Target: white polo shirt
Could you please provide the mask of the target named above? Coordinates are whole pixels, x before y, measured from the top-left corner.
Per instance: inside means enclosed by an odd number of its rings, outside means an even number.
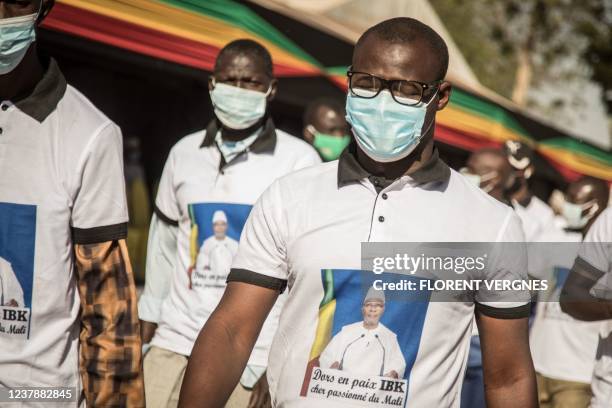
[[[375,374],[363,375],[322,368],[330,358],[319,354],[346,324],[362,321],[362,278],[372,277],[372,272],[361,272],[361,242],[520,242],[524,240],[519,220],[511,208],[496,201],[439,160],[436,152],[429,163],[410,177],[404,176],[378,191],[372,183],[385,184],[361,168],[354,156],[355,145],[351,145],[338,160],[311,167],[279,179],[268,188],[254,207],[241,237],[240,245],[228,281],[239,281],[281,290],[288,286],[288,295],[271,351],[267,374],[274,407],[355,407],[360,406],[459,407],[460,390],[467,359],[475,302],[406,302],[388,297],[380,323],[396,335],[406,365],[399,383]],[[528,316],[528,306],[523,302],[512,305],[491,303],[485,292],[476,294],[478,308],[490,316],[510,318]],[[356,349],[366,347],[360,333],[338,353],[346,357]],[[526,258],[518,257],[514,272],[526,278]],[[386,353],[393,353],[393,344],[374,336],[373,342],[379,340]],[[376,403],[371,401],[376,391],[380,400]]]
[[[549,281],[549,291],[543,294],[537,305],[536,314],[530,332],[530,345],[534,366],[538,373],[553,379],[586,383],[591,382],[599,332],[601,327],[601,322],[588,322],[575,319],[561,310],[559,299],[563,286],[578,254],[579,244],[582,240],[582,234],[560,231],[555,235],[548,233],[547,238],[556,244],[548,243],[534,246],[539,252],[536,256],[548,264],[546,273],[540,277]],[[546,250],[552,251],[546,256]]]
[[[8,300],[23,297],[23,303],[15,307],[0,306],[0,387],[66,386],[75,387],[80,395],[79,355],[78,350],[80,326],[79,317],[80,302],[74,272],[73,243],[86,244],[126,238],[128,218],[124,184],[122,139],[119,128],[77,91],[66,83],[56,63],[52,59],[44,76],[30,96],[14,104],[9,101],[0,102],[0,257],[3,270],[9,263],[20,287],[13,290],[15,281],[1,297]]]
[[[519,202],[513,201],[513,206],[522,223],[526,241],[529,242],[545,242],[551,237],[546,237],[551,234],[556,234],[560,231],[556,226],[554,221],[555,217],[553,210],[545,203],[536,196],[532,196],[527,206],[522,206]]]
[[[612,208],[608,207],[591,226],[582,246],[575,266],[588,271],[592,270],[599,274],[604,273],[603,277],[597,283],[592,291],[595,296],[611,301],[612,297]],[[602,322],[595,358],[595,364],[591,386],[593,397],[591,404],[591,408],[609,408],[612,400],[612,320],[607,320]]]
[[[177,260],[169,294],[162,304],[158,327],[150,344],[184,355],[189,356],[199,332],[217,305],[224,291],[226,279],[231,265],[213,254],[201,249],[213,234],[213,214],[222,210],[227,220],[226,239],[228,243],[222,249],[227,255],[236,251],[231,241],[238,241],[244,224],[256,200],[272,181],[291,172],[320,162],[320,158],[314,149],[305,142],[282,131],[275,129],[272,120],[268,119],[261,133],[245,152],[226,163],[214,141],[219,129],[215,120],[204,130],[185,137],[178,142],[172,149],[163,171],[156,200],[156,213],[162,219],[178,225],[177,240]],[[249,363],[266,367],[269,348],[277,325],[282,303],[281,298],[263,328],[258,342]]]

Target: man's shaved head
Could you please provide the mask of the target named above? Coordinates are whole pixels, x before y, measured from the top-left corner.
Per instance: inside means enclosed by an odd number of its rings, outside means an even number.
[[[602,210],[607,207],[609,199],[609,190],[607,182],[603,180],[588,176],[585,176],[574,182],[568,186],[567,197],[570,202],[577,204],[583,204],[595,199]]]
[[[585,234],[596,219],[607,207],[609,199],[609,187],[606,181],[589,176],[585,176],[574,182],[569,184],[566,194],[566,199],[569,203],[583,205],[590,203],[595,203],[583,210],[582,216],[592,213],[588,222],[582,229],[582,233]]]
[[[447,45],[440,35],[435,32],[431,27],[415,19],[407,17],[397,17],[382,22],[370,28],[360,37],[355,46],[355,50],[353,58],[353,65],[356,56],[364,43],[371,39],[375,39],[392,44],[408,44],[421,43],[425,45],[437,62],[435,68],[435,77],[439,80],[443,79],[446,75],[449,62],[449,57]]]
[[[269,78],[273,78],[273,64],[271,56],[267,49],[255,41],[248,39],[241,39],[230,42],[222,48],[217,57],[215,62],[214,71],[216,73],[220,70],[220,66],[223,61],[228,59],[228,57],[241,56],[247,57],[262,68],[264,72]]]

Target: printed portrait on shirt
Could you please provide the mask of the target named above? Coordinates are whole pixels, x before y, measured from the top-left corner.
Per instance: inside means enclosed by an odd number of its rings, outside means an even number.
[[[189,213],[191,221],[190,252],[191,260],[189,269],[191,289],[210,288],[224,289],[226,285],[226,280],[231,268],[232,261],[237,252],[240,235],[252,206],[243,204],[221,203],[197,203],[189,205]]]
[[[388,296],[385,292],[374,287],[374,279],[384,282],[394,282],[407,276],[387,273],[375,275],[371,272],[355,270],[327,269],[320,272],[324,295],[320,304],[318,325],[301,391],[301,396],[348,402],[360,401],[382,407],[403,406],[406,400],[411,369],[416,359],[428,306],[428,293],[415,302]],[[408,277],[417,280],[422,278]]]
[[[10,203],[0,203],[0,337],[6,337],[27,339],[29,336],[32,299],[32,290],[34,267],[34,255],[36,227],[36,206]]]

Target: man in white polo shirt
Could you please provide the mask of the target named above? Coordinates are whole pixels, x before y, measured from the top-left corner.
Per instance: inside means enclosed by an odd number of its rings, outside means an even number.
[[[528,302],[499,303],[487,290],[477,290],[472,301],[436,302],[408,302],[387,297],[382,322],[397,335],[407,365],[402,378],[356,375],[317,367],[317,356],[342,323],[358,318],[364,279],[372,279],[372,272],[362,271],[361,242],[521,242],[523,238],[519,220],[510,208],[494,200],[439,160],[432,140],[436,111],[445,108],[450,95],[450,83],[443,81],[448,64],[448,52],[443,39],[429,27],[411,18],[394,18],[372,27],[357,41],[350,70],[347,115],[356,142],[344,151],[339,160],[301,170],[275,181],[255,204],[241,237],[239,250],[228,279],[228,286],[219,305],[202,330],[190,358],[179,405],[183,407],[221,406],[228,398],[240,376],[265,317],[281,291],[290,288],[270,354],[267,372],[273,407],[349,407],[364,406],[457,407],[475,311],[482,339],[487,400],[495,407],[537,407],[535,376],[527,342]],[[507,272],[526,279],[526,261],[522,253],[506,266],[494,264],[488,279]]]
[[[591,385],[593,395],[590,407],[595,408],[608,408],[612,399],[612,208],[608,207],[591,226],[565,284],[561,297],[561,309],[576,319],[592,322],[599,321],[603,324],[600,330]]]
[[[215,117],[206,130],[184,137],[172,148],[162,175],[156,200],[147,264],[145,290],[139,304],[140,317],[150,329],[143,335],[153,345],[144,360],[145,385],[147,406],[164,408],[176,406],[185,368],[198,333],[222,297],[230,267],[227,256],[233,253],[252,206],[261,194],[275,179],[288,173],[321,162],[316,151],[305,142],[275,128],[268,111],[268,104],[277,92],[271,57],[266,49],[252,40],[237,40],[225,46],[218,55],[209,86]],[[268,394],[264,375],[269,349],[277,324],[282,302],[280,300],[264,328],[232,401],[235,406],[246,406],[250,397],[247,391],[254,388],[256,383]]]
[[[136,293],[125,242],[128,218],[123,170],[122,136],[119,128],[75,89],[67,84],[56,62],[39,56],[36,47],[36,26],[52,8],[52,0],[0,1],[0,267],[3,271],[2,297],[7,300],[0,307],[0,388],[33,387],[71,387],[72,391],[62,393],[65,400],[52,405],[65,407],[88,406],[144,406],[139,329],[136,306]],[[31,401],[15,406],[34,406]],[[7,287],[4,280],[14,280]]]
[[[569,184],[564,206],[575,207],[579,216],[584,212],[590,217],[583,217],[580,228],[560,232],[555,236],[550,229],[546,236],[552,241],[557,243],[535,244],[534,248],[539,248],[539,263],[545,262],[546,270],[542,274],[549,282],[549,292],[542,295],[538,303],[530,334],[530,342],[534,364],[537,373],[539,398],[542,407],[557,408],[588,408],[591,398],[591,381],[601,323],[580,321],[562,311],[559,302],[559,296],[578,253],[578,246],[597,218],[607,206],[609,197],[608,187],[606,181],[585,177]],[[593,212],[583,206],[586,203],[595,208]]]

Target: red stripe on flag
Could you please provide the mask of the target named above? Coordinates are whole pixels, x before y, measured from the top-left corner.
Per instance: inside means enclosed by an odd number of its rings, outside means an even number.
[[[438,124],[435,125],[435,139],[439,141],[471,152],[483,148],[492,147],[496,148],[501,147],[501,143],[495,141],[484,139],[482,137],[474,135],[464,131],[459,131],[450,127]]]
[[[208,71],[212,71],[219,48],[208,44],[187,39],[116,19],[61,3],[56,3],[53,10],[43,23],[43,27],[81,37],[138,53],[180,64]],[[275,74],[279,76],[311,76],[312,72],[306,72],[299,68],[278,64],[274,65]]]

